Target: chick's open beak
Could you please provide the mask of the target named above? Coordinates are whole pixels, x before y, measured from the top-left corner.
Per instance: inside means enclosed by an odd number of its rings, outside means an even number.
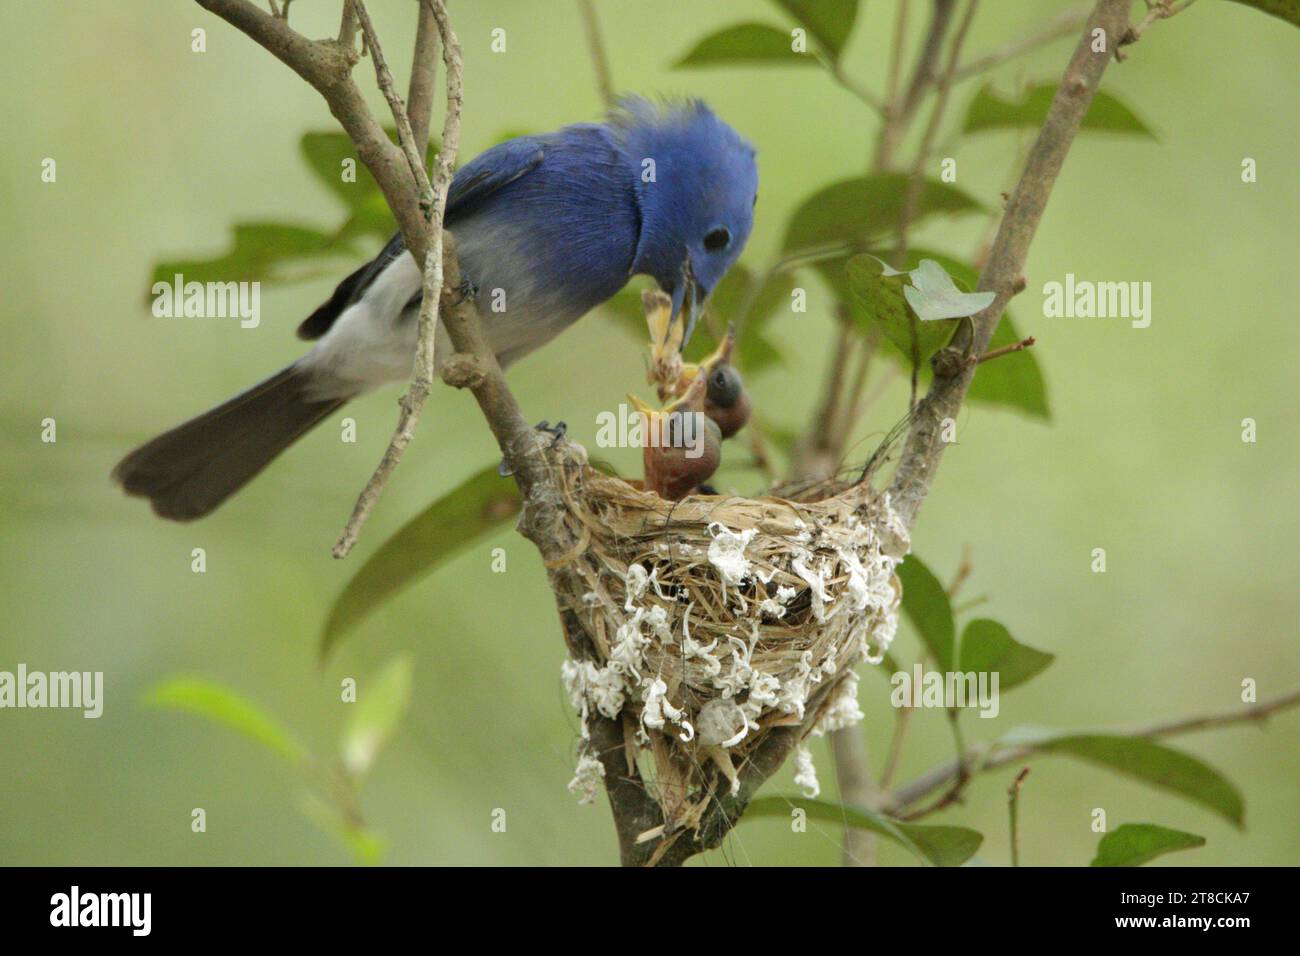
[[[729,323],[726,334],[716,349],[699,363],[685,363],[682,368],[682,373],[677,386],[677,394],[682,395],[703,371],[705,378],[712,371],[722,364],[730,364],[733,356],[736,338],[734,323]]]

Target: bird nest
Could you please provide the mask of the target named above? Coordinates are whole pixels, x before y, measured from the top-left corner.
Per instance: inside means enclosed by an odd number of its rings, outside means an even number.
[[[894,570],[908,549],[908,534],[887,501],[866,484],[822,486],[781,497],[697,495],[675,502],[571,460],[563,467],[567,529],[577,546],[552,565],[553,584],[563,606],[577,616],[589,641],[571,647],[563,669],[566,688],[583,721],[584,740],[593,715],[623,721],[630,771],[636,758],[646,764],[668,830],[698,824],[711,797],[737,791],[747,758],[778,728],[797,728],[800,740],[860,721],[855,667],[861,660],[879,664],[895,633],[901,587]],[[593,754],[584,750],[572,788],[591,800],[604,770]],[[796,752],[796,782],[815,793],[816,777],[803,743]]]

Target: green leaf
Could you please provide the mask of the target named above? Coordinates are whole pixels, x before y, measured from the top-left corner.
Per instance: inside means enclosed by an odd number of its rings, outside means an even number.
[[[1014,408],[1047,421],[1050,417],[1043,373],[1032,348],[980,364],[967,393],[968,400]],[[989,351],[1023,340],[1024,336],[1016,327],[1010,313],[1004,312],[989,344]]]
[[[391,661],[378,675],[358,685],[356,702],[352,705],[351,716],[342,735],[341,748],[343,765],[353,777],[360,778],[369,770],[378,754],[391,737],[408,709],[411,693],[413,666],[410,657],[404,654]]]
[[[912,623],[925,645],[934,656],[940,670],[949,671],[953,669],[955,627],[953,614],[946,590],[927,566],[914,555],[908,555],[898,567],[897,573],[903,586],[902,610]]]
[[[908,175],[900,173],[883,173],[844,180],[823,187],[803,202],[791,217],[782,246],[783,251],[788,252],[837,243],[858,244],[895,229],[906,198]],[[962,190],[939,181],[927,180],[922,186],[912,222],[913,227],[933,215],[983,211],[982,205]]]
[[[833,59],[837,60],[853,28],[858,10],[858,0],[773,0],[775,4],[785,10],[811,34]]]
[[[1265,13],[1281,19],[1295,26],[1300,27],[1300,0],[1235,0],[1235,2],[1252,7]]]
[[[909,367],[913,353],[913,334],[916,338],[916,361],[921,364],[946,343],[953,333],[955,321],[920,322],[908,306],[906,274],[888,274],[891,270],[872,255],[864,254],[850,258],[844,266],[849,292],[857,308],[850,308],[850,316],[859,324],[878,324],[884,334],[908,360]]]
[[[300,150],[306,162],[321,183],[347,206],[350,215],[335,237],[340,241],[350,241],[359,237],[372,236],[387,240],[396,229],[396,223],[379,186],[363,163],[357,158],[350,138],[341,131],[308,132],[300,139]],[[343,181],[344,160],[354,161],[355,182]],[[437,154],[437,143],[430,143],[426,153],[426,165],[431,165]],[[393,142],[399,142],[394,128],[385,130]]]
[[[274,223],[242,223],[234,226],[232,248],[221,256],[204,259],[180,259],[160,262],[155,265],[150,282],[171,285],[179,274],[185,283],[253,281],[273,282],[285,278],[282,267],[295,261],[347,254],[352,249],[348,243],[339,243],[334,236],[313,228]]]
[[[967,624],[963,631],[960,646],[960,672],[986,673],[997,672],[999,691],[1007,690],[1029,680],[1047,668],[1054,659],[1054,655],[1022,644],[1014,640],[1007,629],[999,622],[988,619],[976,619]]]
[[[365,165],[357,158],[352,140],[342,131],[306,132],[301,138],[299,144],[300,153],[310,169],[319,181],[350,209],[356,210],[371,196],[382,193]],[[350,169],[355,170],[355,182],[344,181],[344,163],[351,159]]]
[[[972,381],[967,397],[971,401],[1009,407],[1043,419],[1050,419],[1044,375],[1032,348],[981,365]],[[968,290],[976,288],[979,273],[971,266],[946,254],[927,249],[913,249],[908,259],[927,258],[937,261],[958,285]],[[1024,337],[1017,327],[1010,310],[1005,310],[989,345],[990,350],[1021,341]],[[905,352],[900,349],[897,356],[905,368],[910,368],[910,344]],[[826,270],[834,268],[834,263],[826,263],[822,270],[834,288],[835,282]],[[927,364],[922,366],[922,380],[929,382],[930,370]],[[873,254],[882,259],[891,253],[876,249]]]
[[[975,96],[968,110],[964,130],[967,133],[990,129],[1026,127],[1037,129],[1041,127],[1047,116],[1057,89],[1055,82],[1032,85],[1019,99],[1005,98],[993,91],[991,84],[983,87]],[[1137,134],[1157,139],[1151,129],[1117,98],[1103,91],[1097,91],[1081,125],[1081,130]]]
[[[298,763],[307,757],[307,750],[288,730],[256,704],[224,685],[207,679],[192,677],[171,677],[157,684],[141,699],[146,706],[176,710],[195,714],[242,734],[291,762]]]
[[[997,742],[997,746],[1027,746],[1038,752],[1068,755],[1100,765],[1137,779],[1152,786],[1178,794],[1223,816],[1239,827],[1243,825],[1244,807],[1241,795],[1232,784],[1217,771],[1196,758],[1145,738],[1110,734],[1063,734],[1022,729],[1008,734]]]
[[[337,840],[346,847],[358,864],[365,866],[380,865],[388,850],[388,843],[381,835],[370,829],[351,823],[338,809],[311,793],[305,793],[300,803],[300,808],[304,815],[323,831]]]
[[[339,242],[350,242],[357,238],[374,237],[386,240],[397,230],[396,221],[382,193],[376,192],[366,197],[358,206],[354,208],[336,235]]]
[[[818,65],[817,59],[809,53],[796,53],[792,48],[793,38],[789,32],[757,22],[736,24],[722,29],[701,39],[692,50],[674,64],[677,68],[690,67],[727,66],[742,64],[780,65]]]
[[[299,143],[300,152],[311,170],[322,184],[351,210],[357,210],[370,201],[373,196],[379,195],[382,202],[382,192],[366,166],[357,156],[351,139],[342,131],[305,132]],[[426,151],[426,169],[430,166],[437,153],[437,144],[430,143]],[[345,160],[353,161],[347,169],[355,171],[355,181],[349,182],[343,179]],[[394,127],[385,130],[392,143],[400,142]]]
[[[962,827],[912,824],[901,822],[864,808],[799,797],[770,796],[753,800],[747,807],[746,816],[769,816],[789,818],[792,809],[802,809],[810,819],[838,825],[846,824],[871,831],[887,838],[908,850],[924,862],[937,866],[960,866],[974,855],[983,841],[982,833]]]
[[[1205,837],[1152,824],[1123,824],[1114,831],[1103,836],[1099,842],[1096,857],[1091,861],[1090,866],[1099,867],[1133,867],[1142,865],[1164,854],[1203,846],[1206,842]]]
[[[495,465],[483,469],[428,507],[383,544],[362,566],[333,605],[322,636],[320,651],[322,658],[328,656],[340,638],[380,605],[411,584],[432,572],[444,561],[517,514],[520,504],[515,484],[499,476]]]

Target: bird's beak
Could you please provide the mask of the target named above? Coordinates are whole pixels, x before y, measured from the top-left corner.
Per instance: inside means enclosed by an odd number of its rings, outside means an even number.
[[[697,410],[702,404],[705,392],[705,388],[701,380],[697,379],[682,395],[667,403],[659,410],[630,392],[627,396],[634,410],[645,417],[648,421],[656,417],[663,417],[678,411]]]
[[[700,288],[694,276],[689,257],[684,266],[678,282],[672,293],[672,319],[676,320],[680,317],[686,326],[680,343],[683,350],[688,344],[699,317],[699,309],[705,294]]]

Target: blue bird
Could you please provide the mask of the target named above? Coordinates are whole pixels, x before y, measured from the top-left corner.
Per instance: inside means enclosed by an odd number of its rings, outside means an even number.
[[[660,105],[630,97],[599,124],[576,124],[545,135],[515,137],[488,150],[457,171],[449,190],[444,223],[456,238],[462,271],[474,295],[489,343],[504,368],[548,342],[572,323],[619,291],[633,275],[649,275],[672,298],[672,319],[685,322],[688,339],[702,303],[737,259],[751,231],[758,181],[754,148],[699,101]],[[341,281],[330,299],[303,321],[297,334],[317,343],[304,357],[250,390],[146,443],[121,461],[112,474],[128,494],[147,497],[158,516],[183,521],[205,516],[247,483],[290,444],[353,397],[381,385],[409,378],[416,344],[422,275],[398,234],[374,259]],[[436,362],[446,361],[453,349],[441,325],[436,336]]]

